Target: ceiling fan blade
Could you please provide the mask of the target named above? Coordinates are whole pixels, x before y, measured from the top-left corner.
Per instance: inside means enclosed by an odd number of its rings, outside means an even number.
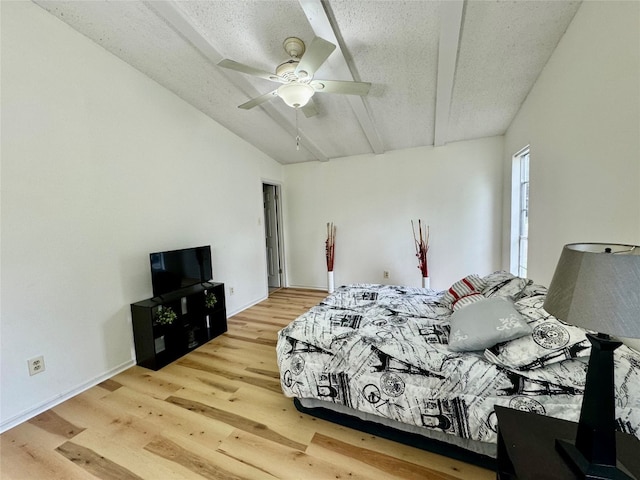
[[[229,69],[275,82],[286,83],[285,79],[273,73],[262,70],[243,64],[227,59],[222,59],[217,65],[224,68]]]
[[[277,90],[269,92],[253,99],[245,103],[238,106],[238,108],[245,109],[250,109],[263,103],[267,102],[273,98],[277,97]]]
[[[319,37],[315,37],[301,59],[295,71],[298,76],[300,72],[305,71],[309,76],[313,76],[316,71],[327,59],[337,46]]]
[[[313,117],[319,113],[317,107],[318,106],[314,103],[313,99],[310,99],[306,105],[302,107],[301,108],[301,109],[307,119],[308,118]]]
[[[362,96],[367,95],[372,84],[368,82],[338,81],[336,80],[314,80],[310,84],[317,93],[334,93],[341,94],[358,95]]]

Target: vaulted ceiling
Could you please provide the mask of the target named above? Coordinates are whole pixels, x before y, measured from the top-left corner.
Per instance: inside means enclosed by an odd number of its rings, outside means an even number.
[[[433,145],[504,134],[579,7],[581,1],[385,0],[325,0],[95,1],[61,1],[33,0],[37,4],[279,162],[286,164]],[[268,72],[274,72],[278,65],[290,59],[283,47],[283,41],[291,36],[301,38],[308,48],[315,36],[323,38],[337,47],[315,73],[315,79],[371,82],[367,96],[318,93],[311,98],[317,114],[308,118],[302,111],[291,108],[277,97],[248,110],[236,107],[277,88],[281,84],[216,65],[225,58]],[[300,149],[296,148],[296,135],[300,136]]]

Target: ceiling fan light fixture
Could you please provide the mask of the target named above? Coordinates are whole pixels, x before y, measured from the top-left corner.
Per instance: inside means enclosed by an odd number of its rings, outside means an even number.
[[[307,84],[295,82],[292,83],[284,84],[277,89],[277,93],[287,105],[293,108],[299,108],[305,106],[311,98],[315,92],[314,88]]]

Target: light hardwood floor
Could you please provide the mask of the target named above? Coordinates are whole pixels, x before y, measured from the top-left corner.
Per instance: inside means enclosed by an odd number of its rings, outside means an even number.
[[[229,331],[157,372],[138,367],[133,367],[1,435],[0,476],[3,480],[24,479],[147,479],[152,480],[195,479],[290,479],[295,480],[354,479],[467,479],[482,480],[495,478],[495,474],[483,469],[366,434],[299,413],[280,389],[275,352],[276,334],[279,329],[325,297],[325,292],[296,289],[282,289],[272,294],[269,299],[228,319]]]

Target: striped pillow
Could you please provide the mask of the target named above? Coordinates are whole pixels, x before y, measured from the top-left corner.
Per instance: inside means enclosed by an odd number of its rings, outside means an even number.
[[[451,308],[455,311],[462,309],[462,308],[471,304],[477,302],[486,298],[483,294],[479,293],[471,293],[460,298],[454,301]]]
[[[476,293],[482,294],[482,290],[486,287],[486,282],[477,275],[473,274],[465,277],[452,285],[442,298],[442,303],[452,308],[455,302],[468,295]]]

